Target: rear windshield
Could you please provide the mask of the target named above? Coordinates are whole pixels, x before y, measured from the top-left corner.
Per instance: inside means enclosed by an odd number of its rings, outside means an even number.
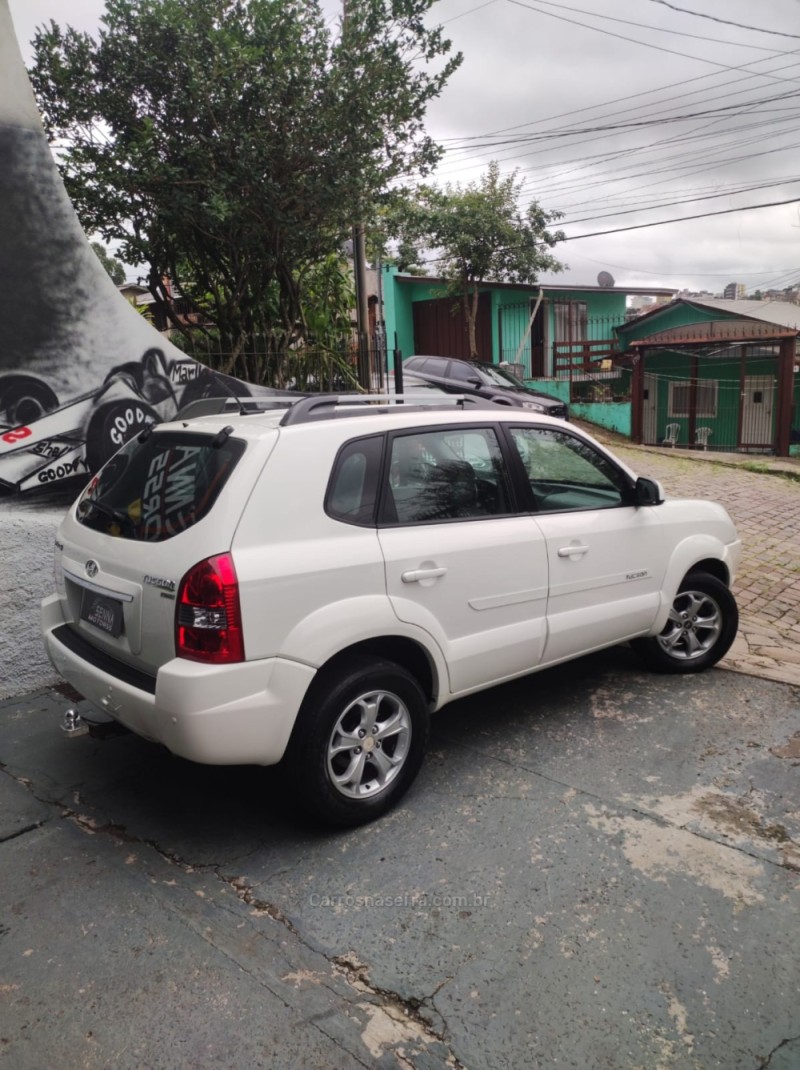
[[[141,441],[136,437],[120,449],[92,480],[78,501],[76,518],[85,526],[114,536],[138,541],[159,542],[185,531],[207,515],[244,451],[245,443],[233,439],[196,433],[153,432]]]

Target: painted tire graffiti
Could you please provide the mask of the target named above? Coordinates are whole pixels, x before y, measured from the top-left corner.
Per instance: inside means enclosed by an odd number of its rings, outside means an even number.
[[[104,379],[104,386],[119,381],[126,383],[133,394],[140,396],[153,405],[157,405],[169,401],[176,402],[175,392],[172,384],[166,375],[163,355],[159,349],[150,349],[145,354],[141,361],[128,361],[111,369]]]
[[[144,402],[132,398],[111,401],[100,404],[92,414],[87,425],[86,442],[86,459],[89,471],[96,472],[121,447],[149,424],[159,422],[159,417],[155,410]]]
[[[252,389],[232,377],[211,372],[188,356],[169,361],[159,347],[149,347],[139,361],[131,360],[115,365],[105,375],[100,386],[62,402],[48,383],[36,376],[16,373],[0,376],[0,495],[31,490],[81,478],[97,471],[117,450],[149,424],[174,419],[179,407],[193,400],[228,394],[250,397]]]
[[[48,384],[39,378],[24,374],[8,374],[0,377],[0,424],[13,428],[30,424],[58,407],[58,397]]]

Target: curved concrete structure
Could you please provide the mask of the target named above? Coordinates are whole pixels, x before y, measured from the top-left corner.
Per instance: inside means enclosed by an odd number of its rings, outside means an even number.
[[[149,420],[170,418],[189,394],[204,391],[209,378],[203,367],[170,344],[122,297],[94,254],[75,214],[50,151],[16,39],[7,0],[0,0],[0,494],[15,494],[87,476]]]

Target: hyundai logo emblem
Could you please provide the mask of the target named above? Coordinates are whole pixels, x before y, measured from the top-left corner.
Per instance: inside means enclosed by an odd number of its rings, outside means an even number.
[[[96,561],[90,559],[86,562],[85,569],[86,574],[91,578],[95,577],[98,573],[99,567]]]

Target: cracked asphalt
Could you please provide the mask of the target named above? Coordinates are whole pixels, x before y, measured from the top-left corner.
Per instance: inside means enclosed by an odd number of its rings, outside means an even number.
[[[66,699],[47,687],[0,703],[0,1061],[14,1070],[162,1070],[236,1068],[414,1068],[418,1070],[573,1067],[583,1070],[795,1070],[800,1064],[800,804],[800,694],[791,686],[719,670],[677,680],[646,674],[631,651],[621,647],[455,703],[434,718],[430,757],[404,805],[378,823],[347,832],[323,832],[296,819],[276,770],[195,767],[131,735],[104,741],[63,738],[56,726]]]

